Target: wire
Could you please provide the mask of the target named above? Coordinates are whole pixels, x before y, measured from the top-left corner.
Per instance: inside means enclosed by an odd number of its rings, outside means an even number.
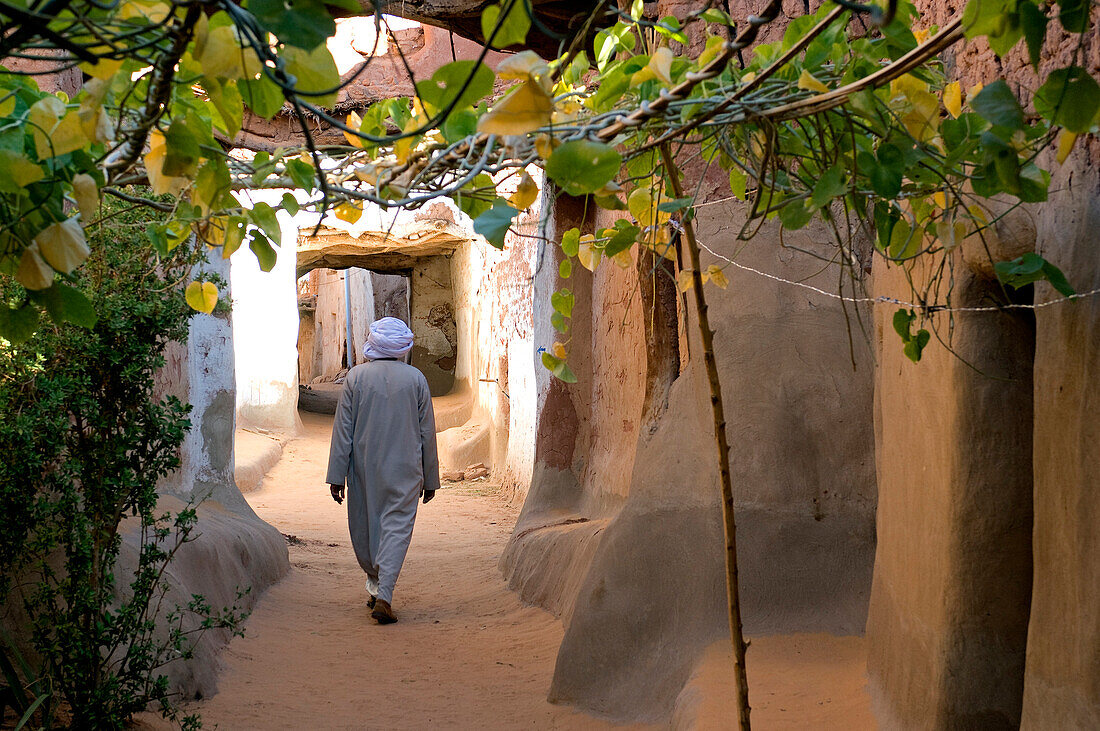
[[[848,297],[825,290],[806,283],[787,279],[737,262],[722,254],[715,251],[700,241],[700,247],[716,257],[739,269],[777,282],[802,288],[834,300],[859,304],[890,304],[930,313],[943,312],[998,312],[1010,309],[1025,309],[1034,310],[1094,296],[1100,293],[1100,287],[1085,292],[1078,293],[1043,302],[1031,304],[1010,303],[988,306],[956,307],[915,303],[888,296],[868,297]]]

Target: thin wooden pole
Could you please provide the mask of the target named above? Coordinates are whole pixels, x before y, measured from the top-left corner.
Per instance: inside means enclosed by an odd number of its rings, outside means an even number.
[[[750,731],[750,712],[745,657],[747,645],[744,639],[740,612],[735,518],[728,443],[719,375],[713,345],[713,332],[709,326],[708,309],[702,279],[699,248],[690,216],[684,216],[682,226],[689,253],[698,324],[709,385],[714,424],[714,433],[719,467],[726,546],[728,614],[733,652],[736,705],[739,731]],[[684,193],[678,176],[679,170],[675,163],[668,143],[662,143],[659,149],[672,192],[676,198],[684,198]]]

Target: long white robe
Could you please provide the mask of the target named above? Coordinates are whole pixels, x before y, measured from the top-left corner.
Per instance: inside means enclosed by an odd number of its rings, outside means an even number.
[[[398,361],[376,360],[352,368],[347,376],[335,415],[327,475],[328,484],[347,484],[348,520],[353,547],[360,566],[379,587],[378,597],[389,602],[411,540],[418,504],[422,491],[439,489],[439,474],[434,415],[429,387],[423,374],[416,368]]]

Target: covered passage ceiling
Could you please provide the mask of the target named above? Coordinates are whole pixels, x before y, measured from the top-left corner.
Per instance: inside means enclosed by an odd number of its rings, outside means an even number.
[[[422,220],[396,227],[389,231],[367,231],[355,238],[346,231],[323,227],[314,236],[311,228],[304,228],[299,239],[297,255],[297,277],[317,268],[342,269],[355,266],[381,273],[402,273],[414,268],[418,259],[440,255],[449,256],[462,244],[471,240],[471,236],[463,231],[461,227],[447,220]]]

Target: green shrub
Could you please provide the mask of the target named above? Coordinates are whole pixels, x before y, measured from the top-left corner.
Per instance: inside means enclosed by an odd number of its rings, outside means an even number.
[[[150,213],[114,209],[92,237],[92,255],[71,283],[86,295],[96,314],[94,327],[46,324],[20,346],[0,341],[0,597],[23,614],[15,643],[36,659],[38,678],[23,678],[63,700],[75,728],[120,728],[132,714],[155,702],[168,717],[177,718],[161,668],[174,658],[189,656],[194,633],[214,626],[237,629],[242,616],[233,608],[214,614],[201,598],[166,615],[169,631],[155,631],[165,591],[164,571],[181,546],[192,539],[196,516],[193,504],[174,515],[157,511],[157,482],[180,467],[179,449],[189,426],[189,407],[173,397],[156,398],[153,380],[169,341],[185,339],[191,311],[184,300],[183,288],[203,251],[185,241],[165,257],[158,257],[144,236]],[[119,587],[114,572],[121,545],[120,525],[127,516],[139,521],[142,540],[135,573],[126,587]],[[7,278],[0,296],[11,303],[27,295]],[[197,719],[182,719],[185,726],[197,725]]]

